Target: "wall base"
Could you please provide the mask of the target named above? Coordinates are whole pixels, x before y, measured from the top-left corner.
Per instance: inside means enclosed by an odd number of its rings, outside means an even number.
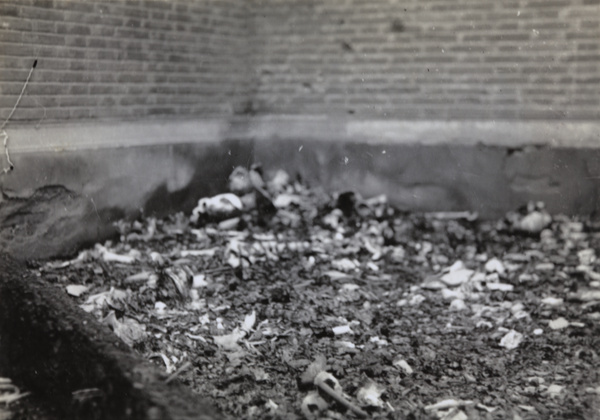
[[[487,218],[500,216],[530,200],[544,201],[551,213],[590,214],[600,208],[600,123],[433,122],[359,121],[325,118],[253,117],[234,121],[162,121],[107,124],[10,128],[9,148],[15,169],[1,178],[0,187],[7,194],[0,203],[0,249],[12,250],[21,259],[50,257],[74,252],[81,244],[100,240],[109,236],[111,223],[120,218],[191,210],[199,198],[225,191],[229,174],[236,165],[249,165],[253,160],[262,162],[266,170],[282,168],[330,191],[354,190],[367,197],[385,193],[394,205],[410,211],[472,210]],[[57,205],[58,216],[49,211],[46,204],[33,205],[31,198],[36,190],[49,186],[63,186],[73,206]],[[28,202],[29,219],[15,218],[15,212],[22,214],[23,206],[14,206],[15,200]],[[16,231],[26,223],[30,228]]]

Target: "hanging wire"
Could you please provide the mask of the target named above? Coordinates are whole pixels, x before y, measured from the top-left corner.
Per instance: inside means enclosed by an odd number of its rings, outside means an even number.
[[[33,72],[37,65],[38,60],[35,59],[27,77],[20,94],[11,111],[0,127],[0,135],[2,139],[5,151],[7,161],[9,165],[8,167],[3,167],[3,171],[5,174],[9,172],[14,169],[14,165],[11,160],[8,148],[8,140],[9,136],[4,129],[8,123],[12,116],[16,110],[24,94]]]

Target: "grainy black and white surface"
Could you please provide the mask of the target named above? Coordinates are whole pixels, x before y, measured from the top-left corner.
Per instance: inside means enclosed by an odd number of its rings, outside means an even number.
[[[266,219],[253,211],[226,222],[203,220],[193,226],[185,215],[120,223],[121,239],[85,250],[74,260],[45,263],[35,269],[39,276],[77,297],[71,298],[112,328],[142,356],[149,359],[183,383],[235,418],[303,418],[303,401],[315,388],[306,376],[323,370],[337,377],[349,401],[376,418],[459,418],[478,419],[597,418],[599,403],[598,341],[600,288],[596,252],[600,239],[600,224],[588,218],[551,217],[534,205],[496,221],[479,221],[473,213],[408,214],[396,211],[383,200],[364,200],[350,193],[333,197],[293,182],[284,192],[272,193],[279,212]],[[346,407],[330,402],[317,418],[351,417]]]

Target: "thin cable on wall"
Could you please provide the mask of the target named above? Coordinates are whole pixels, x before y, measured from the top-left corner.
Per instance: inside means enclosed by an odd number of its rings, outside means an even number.
[[[16,110],[18,106],[20,101],[24,95],[25,91],[33,72],[37,65],[38,60],[35,59],[27,77],[20,94],[11,111],[0,127],[0,135],[2,139],[5,151],[7,161],[9,166],[2,169],[5,174],[13,170],[15,165],[11,161],[8,149],[8,135],[4,129],[8,123],[10,119]]]

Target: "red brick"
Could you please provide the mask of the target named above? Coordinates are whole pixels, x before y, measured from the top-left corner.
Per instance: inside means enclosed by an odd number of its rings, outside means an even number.
[[[119,37],[126,38],[145,39],[149,39],[150,35],[148,31],[142,30],[133,29],[125,28],[118,28],[115,34]]]
[[[68,94],[75,95],[85,95],[89,93],[89,89],[90,89],[88,85],[71,85],[68,90]]]
[[[20,8],[19,16],[24,18],[31,19],[48,20],[58,22],[64,21],[64,12],[56,10],[39,8],[25,6]]]
[[[11,16],[16,17],[20,16],[21,14],[21,8],[14,4],[12,4],[4,2],[0,2],[0,16],[5,17]]]
[[[600,62],[600,54],[579,54],[568,57],[566,61],[569,62]]]
[[[579,31],[581,32],[568,32],[566,35],[566,39],[569,40],[598,40],[598,33],[593,31],[587,32]]]
[[[95,12],[95,6],[94,2],[84,2],[77,0],[56,0],[53,2],[49,0],[49,8],[72,11],[91,13]]]
[[[127,17],[134,18],[137,20],[147,19],[151,16],[150,11],[142,7],[129,7],[132,6],[131,2],[127,2],[124,6],[118,6],[116,11],[119,15]],[[128,19],[131,20],[133,19]]]
[[[27,73],[32,55],[43,54],[29,90],[49,100],[53,95],[74,95],[62,105],[68,105],[68,114],[53,114],[51,118],[113,118],[149,115],[156,112],[201,114],[228,113],[254,94],[258,112],[304,113],[324,112],[347,113],[347,104],[359,115],[378,115],[402,108],[402,114],[413,118],[475,116],[514,118],[525,115],[518,110],[531,110],[530,116],[551,115],[543,107],[552,104],[577,104],[569,116],[593,115],[583,108],[595,106],[600,60],[598,52],[598,21],[593,14],[594,8],[561,0],[489,3],[472,0],[407,1],[405,7],[386,0],[377,4],[364,0],[349,4],[333,0],[311,3],[268,0],[250,7],[239,1],[175,2],[164,0],[152,2],[83,2],[55,0],[56,8],[29,0],[23,0],[17,8],[0,2],[3,20],[14,33],[22,33],[22,39],[8,34],[0,46],[4,57],[0,62],[0,91],[19,89],[20,82],[5,80],[16,77],[15,70]],[[402,21],[402,32],[392,32],[394,18]],[[20,12],[37,19],[20,21]],[[451,104],[464,104],[453,111]],[[472,109],[478,103],[484,110]]]

